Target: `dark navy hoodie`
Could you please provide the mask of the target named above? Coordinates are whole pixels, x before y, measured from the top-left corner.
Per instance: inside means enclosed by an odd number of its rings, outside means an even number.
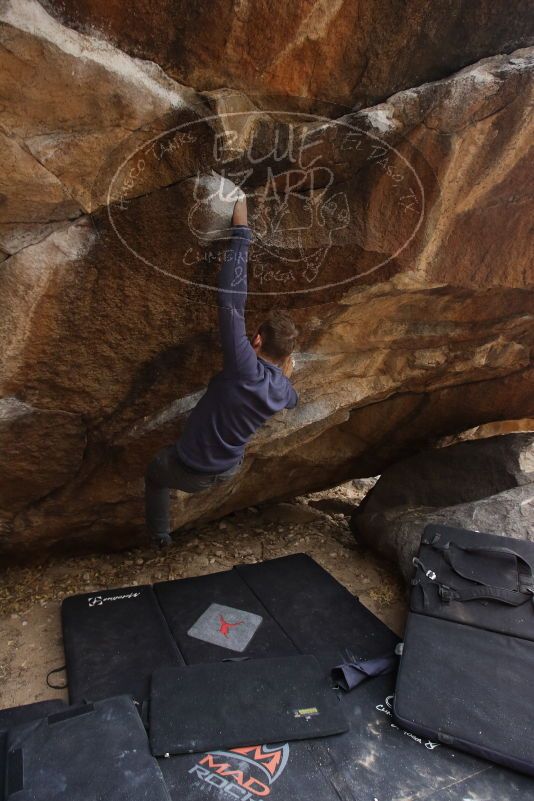
[[[231,237],[219,275],[218,304],[220,332],[224,361],[223,370],[210,380],[206,392],[192,411],[177,445],[178,456],[185,465],[197,471],[209,473],[219,473],[231,469],[242,460],[247,441],[268,418],[285,408],[294,408],[298,401],[298,395],[280,367],[257,356],[246,334],[244,312],[247,294],[247,276],[248,252],[252,234],[249,226],[233,225]]]

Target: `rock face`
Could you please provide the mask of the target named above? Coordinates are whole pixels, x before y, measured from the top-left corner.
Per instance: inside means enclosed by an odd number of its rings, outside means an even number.
[[[427,450],[400,461],[389,468],[359,506],[358,513],[373,513],[401,507],[426,506],[440,507],[469,502],[534,482],[534,433],[497,436],[459,443],[450,447]]]
[[[162,66],[132,57],[110,43],[64,26],[33,0],[4,1],[0,7],[0,84],[4,100],[1,141],[9,171],[2,180],[0,212],[0,339],[3,364],[0,379],[0,473],[3,481],[0,552],[13,555],[45,548],[120,547],[142,535],[143,470],[156,449],[178,437],[186,415],[220,364],[214,291],[227,223],[206,188],[222,174],[247,190],[254,239],[250,254],[248,320],[251,334],[268,307],[290,308],[301,331],[295,381],[302,399],[298,409],[275,417],[251,442],[243,470],[235,482],[212,493],[175,499],[176,526],[271,499],[280,499],[382,472],[388,464],[438,438],[489,422],[533,416],[532,346],[531,173],[533,51],[525,49],[484,59],[444,79],[399,91],[383,103],[326,121],[295,110],[259,108],[244,92],[226,89],[198,92],[173,80],[168,60],[155,53]],[[89,24],[97,5],[69,6]],[[119,30],[120,14],[105,10],[107,31]],[[374,98],[397,87],[385,80],[381,89],[368,90]],[[466,45],[460,64],[481,52]],[[383,71],[393,73],[394,59],[384,56]],[[516,25],[508,11],[500,27]],[[186,11],[183,24],[194,26],[192,11]],[[501,49],[518,44],[512,33]]]
[[[522,539],[534,539],[534,433],[505,435],[465,442],[439,449],[426,451],[401,461],[387,469],[352,517],[351,527],[356,537],[397,561],[406,579],[410,579],[413,573],[412,560],[417,551],[424,528],[428,523],[438,523]]]
[[[177,80],[204,90],[231,86],[256,95],[265,103],[270,94],[294,95],[309,103],[319,100],[360,108],[381,101],[397,91],[443,77],[483,57],[534,44],[534,14],[529,0],[509,0],[505,10],[492,0],[471,0],[467,2],[429,3],[424,0],[414,0],[408,5],[391,0],[368,0],[354,3],[343,0],[299,0],[277,5],[275,21],[272,6],[259,0],[195,2],[194,12],[187,0],[134,0],[126,5],[116,0],[47,0],[46,6],[60,20],[82,31],[99,31],[130,54],[155,61]]]

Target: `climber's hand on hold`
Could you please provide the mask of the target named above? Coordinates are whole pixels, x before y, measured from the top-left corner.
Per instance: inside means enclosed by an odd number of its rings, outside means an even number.
[[[246,196],[242,191],[238,189],[239,197],[234,206],[233,214],[232,219],[232,225],[248,225],[247,216],[247,200]]]
[[[289,378],[293,371],[295,364],[294,358],[292,356],[288,356],[284,361],[282,365],[282,371],[285,376]]]
[[[234,182],[212,170],[210,174],[198,174],[195,178],[191,179],[193,191],[193,203],[188,214],[188,222],[190,230],[202,241],[206,243],[231,238],[231,225],[236,224],[247,225],[246,200],[245,194]],[[233,214],[237,204],[239,209],[236,213],[237,219],[233,221]]]

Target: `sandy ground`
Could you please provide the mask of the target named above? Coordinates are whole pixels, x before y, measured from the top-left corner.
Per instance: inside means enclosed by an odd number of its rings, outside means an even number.
[[[114,554],[61,559],[57,557],[29,566],[7,568],[0,573],[0,708],[52,698],[67,698],[66,691],[51,690],[45,682],[48,671],[64,664],[60,617],[60,605],[63,598],[76,593],[199,575],[225,570],[240,562],[253,562],[303,551],[313,557],[397,633],[402,633],[406,611],[406,594],[400,578],[389,565],[355,542],[348,525],[348,503],[359,502],[364,490],[352,486],[307,496],[292,503],[241,511],[215,523],[206,524],[182,533],[174,546],[164,551],[157,551],[151,546]]]

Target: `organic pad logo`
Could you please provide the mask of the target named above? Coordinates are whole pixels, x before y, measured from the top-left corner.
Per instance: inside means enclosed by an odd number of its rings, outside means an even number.
[[[244,651],[251,641],[262,621],[262,616],[213,602],[188,631],[188,635],[197,639],[238,652]]]
[[[134,592],[126,594],[111,596],[101,596],[103,595],[92,596],[88,598],[88,607],[95,607],[104,605],[105,603],[136,598],[140,596],[140,592]]]
[[[226,638],[228,638],[230,634],[232,628],[242,625],[244,625],[244,621],[240,620],[240,621],[231,622],[226,620],[221,613],[219,616],[220,625],[219,626],[219,632]]]
[[[389,725],[394,729],[398,729],[404,735],[416,742],[425,746],[425,748],[431,751],[439,747],[440,744],[429,740],[424,740],[410,732],[402,730],[394,723],[390,721]],[[394,696],[390,695],[385,698],[385,702],[377,705],[375,707],[377,711],[391,718]]]
[[[216,751],[204,754],[188,773],[207,784],[219,789],[224,797],[238,798],[242,801],[250,801],[255,798],[265,798],[271,794],[273,786],[285,770],[289,757],[289,744],[279,746],[253,746],[233,749],[229,751]]]
[[[229,240],[231,213],[240,190],[247,194],[252,242],[249,254],[249,295],[307,294],[362,281],[389,263],[399,270],[398,257],[416,235],[424,216],[424,187],[401,142],[392,145],[394,127],[384,117],[367,131],[353,123],[359,115],[350,114],[335,120],[304,113],[262,110],[230,113],[197,119],[165,131],[139,146],[123,160],[113,176],[107,192],[108,214],[113,230],[128,253],[140,263],[187,286],[216,291],[215,266],[225,257],[224,244]],[[383,136],[374,134],[383,127]]]

